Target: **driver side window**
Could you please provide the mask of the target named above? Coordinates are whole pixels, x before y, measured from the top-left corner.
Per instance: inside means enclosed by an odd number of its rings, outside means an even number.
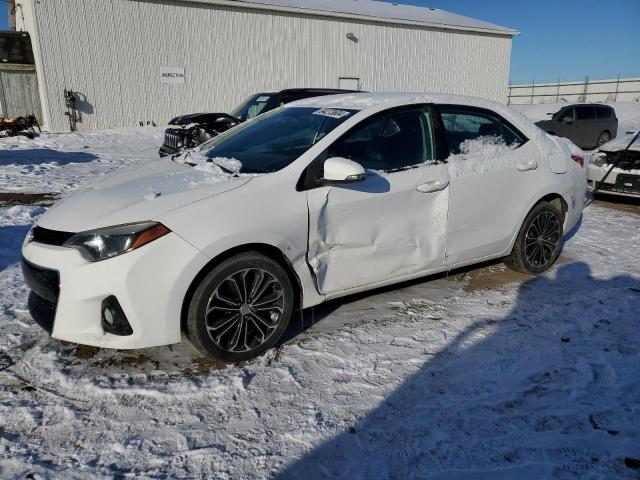
[[[566,118],[568,117],[569,118],[572,120],[574,120],[574,110],[575,109],[571,108],[563,111],[559,116],[560,121],[562,121]]]
[[[400,170],[421,164],[427,161],[435,159],[435,150],[431,119],[428,111],[422,108],[415,108],[408,110],[398,111],[379,115],[365,121],[329,147],[327,158],[334,157],[341,157],[350,159],[360,164],[366,169],[390,172]]]

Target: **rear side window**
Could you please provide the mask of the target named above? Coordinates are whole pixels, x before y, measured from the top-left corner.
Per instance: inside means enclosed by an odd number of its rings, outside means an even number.
[[[510,146],[514,144],[522,145],[526,140],[516,129],[504,121],[501,117],[482,110],[468,109],[459,109],[447,107],[439,109],[444,126],[445,132],[450,154],[458,154],[461,150],[460,145],[468,140],[474,140],[483,137],[492,137]]]
[[[595,119],[595,115],[594,108],[589,106],[578,106],[580,107],[576,107],[576,119],[579,120],[591,120]]]
[[[606,107],[595,107],[597,119],[606,119],[611,118],[611,109]]]
[[[505,143],[509,146],[516,144],[521,145],[525,142],[524,138],[514,129],[507,124],[503,124],[503,136]]]

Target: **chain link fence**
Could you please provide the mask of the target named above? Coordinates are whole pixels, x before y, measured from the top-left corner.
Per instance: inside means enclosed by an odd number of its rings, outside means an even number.
[[[582,103],[587,102],[623,102],[640,101],[640,78],[620,78],[608,80],[591,80],[587,76],[584,81],[580,82],[532,83],[531,84],[509,85],[508,103],[513,105],[524,104],[534,104],[568,102]]]

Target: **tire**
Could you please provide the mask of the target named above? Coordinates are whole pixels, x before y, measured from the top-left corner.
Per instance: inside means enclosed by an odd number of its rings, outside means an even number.
[[[290,278],[286,271],[279,263],[264,255],[256,252],[249,252],[236,255],[224,261],[205,276],[196,289],[189,305],[187,316],[187,335],[191,342],[204,354],[223,362],[232,363],[244,361],[257,357],[272,347],[280,338],[286,329],[292,316],[294,305],[294,289]]]
[[[530,211],[522,225],[511,254],[503,260],[505,265],[516,271],[531,274],[539,274],[550,268],[555,262],[560,254],[562,246],[564,215],[556,206],[548,202],[540,202]]]
[[[598,148],[611,140],[611,135],[608,131],[604,131],[600,133],[600,134],[597,141],[596,148]]]

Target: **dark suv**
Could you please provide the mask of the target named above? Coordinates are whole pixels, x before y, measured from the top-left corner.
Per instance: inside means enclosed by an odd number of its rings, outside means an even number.
[[[602,104],[577,104],[564,107],[553,115],[551,120],[545,120],[535,123],[541,128],[551,134],[567,138],[574,142],[578,147],[589,149],[599,147],[617,136],[618,120],[612,107]]]
[[[285,104],[298,100],[312,97],[358,92],[351,90],[306,88],[302,89],[288,89],[273,93],[258,93],[249,97],[229,114],[223,113],[201,113],[185,115],[173,118],[165,132],[164,142],[159,151],[160,156],[172,155],[197,146],[240,123]]]

